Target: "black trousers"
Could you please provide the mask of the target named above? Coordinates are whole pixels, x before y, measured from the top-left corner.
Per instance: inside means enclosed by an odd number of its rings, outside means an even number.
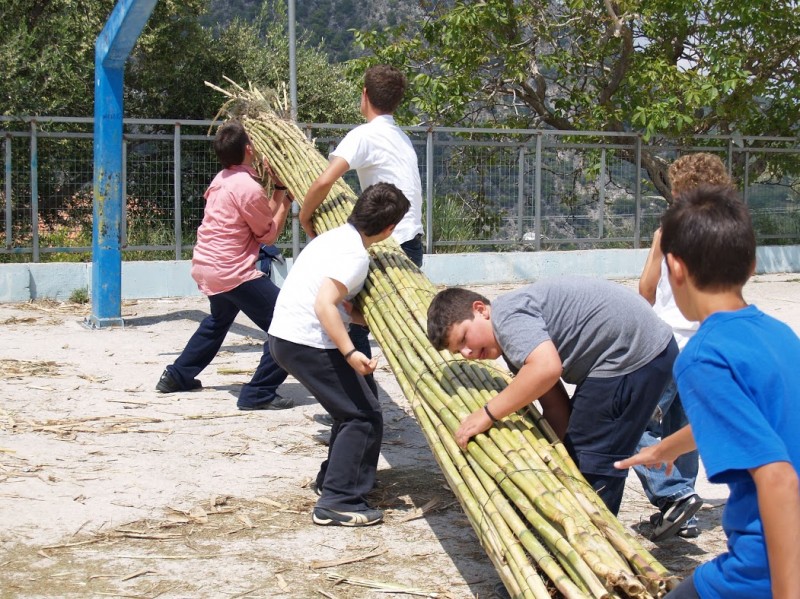
[[[374,486],[383,433],[383,419],[380,404],[363,377],[350,367],[338,349],[320,349],[294,343],[271,336],[269,340],[271,352],[276,361],[309,390],[333,419],[328,456],[321,466],[316,482],[322,493],[317,506],[342,511],[356,511],[368,509],[366,496]]]
[[[666,348],[652,360],[632,373],[610,378],[588,378],[577,387],[571,399],[571,413],[564,442],[569,453],[586,479],[593,487],[612,513],[618,514],[628,471],[614,468],[614,462],[631,456],[635,451],[638,443],[656,408],[665,386],[670,383],[673,363],[678,353],[677,343],[672,339]]]
[[[176,361],[166,368],[183,389],[189,389],[192,381],[215,357],[236,317],[241,310],[266,334],[271,322],[275,303],[280,289],[267,277],[263,276],[244,283],[229,291],[209,296],[210,315],[203,320]],[[251,380],[241,388],[237,404],[241,407],[252,407],[267,403],[275,399],[278,388],[287,377],[287,373],[276,364],[265,341],[260,362]]]

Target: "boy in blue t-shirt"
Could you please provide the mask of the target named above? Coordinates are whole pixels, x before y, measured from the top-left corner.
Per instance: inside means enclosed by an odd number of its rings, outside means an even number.
[[[755,269],[755,237],[747,208],[731,188],[703,186],[682,196],[663,216],[661,246],[668,263],[670,283],[677,305],[687,319],[702,322],[699,329],[675,362],[674,374],[690,425],[617,465],[623,469],[637,464],[670,466],[676,457],[697,447],[711,482],[728,484],[731,493],[721,520],[728,540],[728,551],[704,564],[666,596],[670,599],[800,598],[800,492],[800,367],[800,340],[789,327],[746,303],[741,290]]]

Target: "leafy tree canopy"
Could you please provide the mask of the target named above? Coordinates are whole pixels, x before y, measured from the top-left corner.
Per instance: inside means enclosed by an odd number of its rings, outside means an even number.
[[[125,116],[151,118],[208,119],[215,115],[224,98],[205,85],[204,80],[224,86],[223,75],[241,84],[251,82],[260,88],[278,88],[289,79],[286,15],[267,3],[258,18],[247,22],[236,20],[222,27],[204,27],[200,21],[209,0],[159,0],[125,67]],[[94,108],[94,48],[96,39],[116,3],[112,0],[4,0],[4,13],[0,25],[0,63],[5,66],[5,76],[0,83],[3,115],[92,116]],[[358,117],[358,89],[346,78],[343,67],[329,65],[325,53],[302,39],[297,43],[299,119],[311,121],[352,122]]]
[[[385,30],[356,33],[356,40],[375,55],[367,60],[394,63],[412,73],[413,102],[423,119],[442,124],[643,132],[645,139],[655,143],[662,137],[680,138],[709,133],[775,136],[800,135],[800,11],[796,0],[710,0],[702,3],[691,0],[525,0],[458,0],[445,3],[426,2],[427,18]],[[666,193],[665,163],[647,154],[643,161],[657,187]]]

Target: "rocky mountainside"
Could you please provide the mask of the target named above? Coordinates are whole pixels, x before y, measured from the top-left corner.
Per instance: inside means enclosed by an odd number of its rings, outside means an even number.
[[[298,36],[305,36],[313,46],[321,44],[333,62],[341,62],[359,56],[359,50],[354,46],[352,30],[368,30],[394,26],[405,21],[417,19],[422,12],[419,0],[297,0],[295,6]],[[204,20],[209,24],[223,24],[237,17],[248,21],[254,19],[261,9],[264,0],[211,0],[209,13]]]

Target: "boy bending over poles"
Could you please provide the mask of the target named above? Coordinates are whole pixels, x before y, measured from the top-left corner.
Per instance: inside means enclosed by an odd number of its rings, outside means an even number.
[[[494,422],[539,399],[545,417],[563,442],[584,476],[615,515],[619,511],[626,475],[614,468],[614,462],[634,451],[667,381],[678,350],[670,329],[653,311],[643,298],[616,283],[592,278],[566,277],[542,280],[499,297],[492,303],[482,295],[457,287],[438,292],[428,310],[428,338],[437,349],[447,349],[468,359],[496,359],[502,355],[515,376],[509,385],[483,407],[462,420],[455,439],[463,450],[471,437],[490,428]],[[578,386],[570,399],[560,380]]]
[[[367,188],[358,199],[346,224],[314,238],[297,258],[282,287],[275,308],[275,317],[269,330],[269,345],[275,360],[309,390],[333,419],[328,458],[322,465],[316,479],[316,490],[320,497],[313,511],[312,521],[320,525],[365,526],[382,522],[383,512],[369,507],[365,497],[374,486],[383,432],[382,411],[377,397],[363,378],[375,370],[378,361],[368,357],[354,347],[346,329],[349,322],[364,319],[349,302],[361,289],[368,274],[369,264],[368,247],[389,237],[408,209],[409,202],[398,188],[388,183],[378,183]]]
[[[669,280],[677,306],[688,320],[702,323],[675,362],[674,376],[690,425],[617,465],[622,469],[639,464],[670,467],[677,457],[697,447],[711,482],[728,484],[730,494],[721,520],[728,539],[727,552],[702,565],[667,596],[671,599],[699,598],[797,599],[800,595],[800,495],[798,471],[800,459],[800,338],[787,326],[744,301],[741,290],[755,269],[755,238],[748,209],[731,188],[703,186],[682,196],[662,217],[661,247],[669,268]]]

